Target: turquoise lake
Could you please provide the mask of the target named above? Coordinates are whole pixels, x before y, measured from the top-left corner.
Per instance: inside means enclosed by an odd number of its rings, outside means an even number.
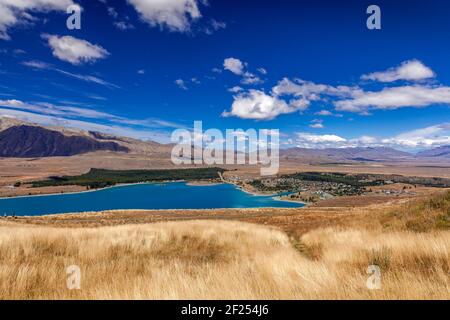
[[[270,196],[256,196],[242,191],[234,185],[222,184],[207,186],[190,186],[183,182],[160,184],[140,184],[121,186],[90,192],[41,196],[35,196],[0,199],[0,215],[6,215],[29,216],[63,213],[127,209],[209,209],[232,208],[260,208],[264,207],[283,208],[289,208],[302,207],[304,204],[277,200]]]

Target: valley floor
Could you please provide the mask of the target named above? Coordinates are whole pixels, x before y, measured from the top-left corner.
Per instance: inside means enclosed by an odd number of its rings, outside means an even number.
[[[178,168],[171,163],[170,158],[164,155],[122,154],[103,152],[92,153],[68,157],[32,158],[0,158],[0,197],[6,197],[41,194],[76,192],[87,189],[79,186],[61,186],[42,188],[29,188],[27,182],[46,179],[51,176],[76,175],[86,173],[92,168],[99,168],[115,170],[152,169],[171,169]],[[296,162],[281,161],[280,174],[290,174],[298,172],[331,172],[354,173],[395,174],[411,176],[450,178],[450,167],[448,163],[431,163],[425,162],[407,163],[403,162],[370,164],[356,163],[352,165],[326,164],[312,164]],[[236,175],[243,179],[254,179],[259,177],[261,168],[252,166],[223,166],[231,171],[224,176]],[[14,183],[21,182],[22,186],[14,188]]]

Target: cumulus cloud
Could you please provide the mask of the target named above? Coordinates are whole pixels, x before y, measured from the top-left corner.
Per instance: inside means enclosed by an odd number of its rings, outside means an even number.
[[[65,12],[68,7],[74,4],[71,0],[19,0],[15,1],[9,0],[0,0],[0,39],[9,40],[10,38],[8,33],[9,29],[16,25],[30,22],[36,19],[30,14],[37,12],[46,12],[50,11]]]
[[[304,81],[300,79],[292,80],[285,78],[273,87],[270,95],[258,90],[249,90],[248,92],[235,96],[231,112],[225,114],[231,115],[247,119],[270,120],[282,114],[292,113],[298,111],[305,111],[310,105],[312,101],[321,100],[323,95],[332,95],[342,97],[351,97],[353,93],[361,90],[355,87],[340,86],[336,87]],[[236,67],[235,71],[241,70]]]
[[[450,104],[450,87],[406,86],[402,86],[400,87],[389,87],[377,92],[366,92],[362,91],[355,93],[353,98],[344,100],[337,101],[334,103],[337,110],[362,113],[370,109],[385,109],[389,110],[405,107],[425,107],[434,104]]]
[[[236,75],[242,76],[241,83],[247,85],[254,85],[263,83],[263,81],[256,75],[255,74],[245,70],[248,64],[236,58],[232,58],[232,57],[224,60],[223,65],[224,69],[229,71]]]
[[[336,86],[311,82],[296,78],[296,79],[283,78],[271,89],[271,93],[263,95],[270,97],[280,105],[288,105],[278,113],[268,112],[266,119],[272,119],[280,114],[306,110],[314,102],[319,102],[334,105],[335,109],[339,111],[354,112],[363,115],[370,115],[370,110],[377,109],[391,110],[406,107],[426,107],[437,104],[450,105],[450,87],[425,84],[408,85],[393,87],[386,87],[378,91],[366,91],[359,86],[348,86],[342,85]],[[403,63],[400,67],[390,69],[383,73],[374,73],[363,77],[367,79],[376,79],[380,81],[393,81],[401,79],[419,80],[434,76],[434,72],[417,60],[411,60]],[[246,63],[234,58],[227,58],[224,63],[224,68],[242,77],[242,83],[258,83],[259,78],[252,79],[253,74],[246,71]],[[256,95],[248,93],[235,96],[234,102],[248,102],[248,98]],[[314,113],[320,116],[331,116],[342,117],[342,114],[335,114],[325,109]],[[236,116],[240,116],[240,112],[230,112]],[[252,119],[244,111],[242,115]],[[263,113],[258,113],[259,120]],[[315,124],[316,129],[320,126]],[[245,108],[238,103],[240,107]]]
[[[229,71],[237,75],[242,75],[244,71],[245,64],[240,60],[235,58],[226,58],[224,61],[223,65],[224,69]]]
[[[435,73],[428,67],[424,65],[421,61],[417,60],[410,60],[402,63],[400,66],[386,70],[386,71],[370,73],[361,77],[364,80],[372,80],[382,82],[394,82],[400,80],[412,81],[416,81],[423,80],[435,77]]]
[[[236,95],[230,112],[224,112],[222,116],[234,116],[245,119],[264,120],[269,120],[274,118],[281,114],[291,113],[295,111],[294,107],[289,106],[286,102],[275,97],[268,95],[262,91],[256,90],[249,90],[249,92]]]
[[[91,63],[97,61],[97,60],[106,58],[109,54],[109,52],[101,46],[92,44],[90,42],[70,36],[63,36],[44,34],[41,36],[47,40],[48,44],[52,50],[53,55],[59,59],[75,65],[79,65],[83,63]]]
[[[128,1],[140,15],[141,19],[153,27],[157,26],[168,29],[169,31],[178,32],[188,32],[191,28],[191,23],[201,18],[201,14],[198,5],[199,1],[195,0],[128,0]]]
[[[330,85],[318,84],[300,79],[295,79],[293,80],[285,78],[280,81],[272,89],[272,95],[279,98],[285,98],[290,99],[289,104],[295,112],[298,110],[303,111],[307,109],[313,101],[317,101],[324,100],[327,96],[331,96],[340,98],[347,97],[351,97],[362,90],[358,87],[340,86],[335,87]]]

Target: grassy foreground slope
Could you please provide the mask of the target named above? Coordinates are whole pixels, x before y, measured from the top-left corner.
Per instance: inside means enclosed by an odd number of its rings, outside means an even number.
[[[446,194],[399,209],[382,212],[371,220],[334,227],[318,227],[295,238],[271,227],[232,221],[188,221],[92,228],[69,228],[23,225],[5,221],[0,224],[0,299],[119,299],[373,299],[450,299],[450,230],[441,221],[448,219],[450,198]],[[66,267],[77,264],[82,270],[81,290],[68,290],[66,286]],[[366,285],[369,276],[366,272],[369,265],[378,265],[381,269],[382,281],[380,290],[369,290]],[[412,221],[430,222],[427,228],[419,231],[409,226]]]

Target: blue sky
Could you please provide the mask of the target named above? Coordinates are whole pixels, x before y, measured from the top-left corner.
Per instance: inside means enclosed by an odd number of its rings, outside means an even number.
[[[205,128],[253,128],[280,129],[283,147],[321,147],[386,146],[413,151],[450,144],[450,41],[450,4],[444,1],[346,1],[342,4],[335,1],[127,0],[30,0],[23,2],[0,0],[0,114],[44,124],[56,124],[166,142],[175,128],[192,128],[194,120],[202,120]],[[66,7],[75,3],[82,7],[81,30],[69,30],[66,26]],[[371,3],[381,7],[382,30],[369,30],[366,26],[366,9]]]

